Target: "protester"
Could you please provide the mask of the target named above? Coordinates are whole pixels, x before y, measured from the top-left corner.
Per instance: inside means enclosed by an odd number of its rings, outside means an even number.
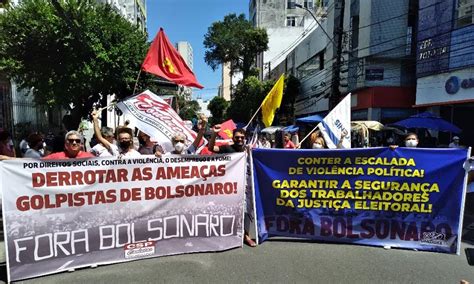
[[[409,133],[405,136],[404,143],[405,143],[405,147],[414,148],[418,147],[419,141],[417,134],[413,133]]]
[[[413,133],[409,133],[405,136],[403,144],[406,147],[411,148],[415,148],[417,147],[419,142],[417,134]],[[399,146],[397,145],[389,145],[389,148],[393,150],[397,148]]]
[[[64,143],[64,151],[60,152],[53,153],[45,157],[44,159],[59,159],[80,158],[87,158],[94,157],[90,152],[81,151],[81,145],[83,142],[83,136],[77,131],[73,130],[66,133]]]
[[[217,135],[221,130],[221,126],[222,125],[218,124],[213,127],[213,132],[208,145],[209,150],[216,153],[229,153],[242,152],[246,149],[244,148],[245,144],[245,130],[241,128],[237,128],[233,130],[233,134],[232,139],[233,144],[229,145],[215,146],[215,142]]]
[[[133,130],[127,127],[119,127],[117,130],[117,134],[119,150],[119,157],[138,157],[142,155],[138,152],[138,151],[134,149],[133,140]],[[111,145],[109,142],[109,146]]]
[[[91,149],[91,153],[98,157],[106,157],[117,156],[119,155],[119,151],[118,147],[114,143],[114,133],[112,128],[107,127],[103,127],[99,129],[98,117],[98,113],[95,109],[92,113],[94,132],[96,139],[98,143]],[[106,146],[104,140],[107,142],[108,146]]]
[[[452,139],[452,141],[449,145],[448,147],[451,148],[462,148],[459,143],[460,142],[460,138],[458,136],[454,136]]]
[[[313,132],[310,137],[311,148],[314,149],[320,149],[327,148],[326,142],[325,141],[323,137],[321,136],[319,131],[315,131],[317,132]]]
[[[260,143],[261,144],[261,148],[271,148],[271,145],[270,140],[269,142],[266,136],[262,136]]]
[[[125,127],[118,127],[116,131],[117,133],[118,147],[119,148],[115,149],[114,144],[108,140],[104,138],[99,130],[98,123],[98,118],[99,114],[96,109],[92,113],[94,124],[94,131],[97,139],[102,146],[106,148],[108,152],[114,156],[125,157],[137,157],[142,155],[138,151],[134,149],[133,142],[133,132],[131,128]]]
[[[28,139],[28,137],[24,137],[20,142],[19,145],[20,153],[23,157],[25,155],[26,151],[30,148],[28,144],[29,144]]]
[[[197,124],[198,132],[196,137],[192,144],[187,148],[185,142],[185,135],[181,133],[175,134],[172,138],[172,142],[174,150],[170,154],[195,154],[203,137],[205,133],[208,121],[206,117],[203,114]]]
[[[9,132],[5,130],[2,130],[0,133],[0,155],[2,155],[10,157],[16,157],[15,151],[13,145],[13,141],[12,143],[11,137]]]
[[[152,141],[149,135],[141,131],[140,131],[138,135],[139,146],[138,151],[140,154],[145,155],[156,155],[158,156],[164,153],[164,152],[163,148],[159,144]]]
[[[289,133],[285,133],[284,136],[284,148],[287,149],[294,149],[296,148],[295,144],[291,141],[291,134]]]
[[[105,157],[118,156],[118,148],[114,143],[114,132],[112,128],[108,127],[103,127],[100,129],[100,133],[104,139],[106,139],[110,144],[110,150],[104,146],[104,144],[100,142],[93,146],[90,152],[96,156],[99,157]],[[98,123],[97,126],[97,130],[96,127],[96,121],[94,121],[94,132],[99,131],[98,127]]]
[[[27,150],[24,154],[25,159],[26,158],[30,158],[39,159],[43,157],[43,153],[39,150],[43,149],[44,145],[44,140],[42,135],[35,133],[33,133],[29,135],[27,139],[29,148]]]
[[[233,134],[232,138],[233,144],[229,145],[215,146],[215,142],[217,135],[221,130],[221,125],[217,124],[212,128],[213,132],[209,142],[208,148],[212,151],[216,153],[228,153],[245,152],[245,130],[241,128],[237,128],[233,130]],[[244,240],[248,245],[252,247],[256,247],[256,243],[251,239],[246,231],[244,234]]]

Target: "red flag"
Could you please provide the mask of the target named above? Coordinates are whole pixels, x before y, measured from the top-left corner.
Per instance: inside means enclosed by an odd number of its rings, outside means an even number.
[[[233,130],[236,129],[236,126],[232,119],[226,121],[221,124],[221,131],[218,133],[220,137],[221,137],[224,139],[232,139],[233,134]]]
[[[156,75],[178,84],[191,87],[203,88],[203,86],[198,83],[196,77],[179,53],[169,41],[162,28],[160,30],[153,41],[141,67],[145,71]]]

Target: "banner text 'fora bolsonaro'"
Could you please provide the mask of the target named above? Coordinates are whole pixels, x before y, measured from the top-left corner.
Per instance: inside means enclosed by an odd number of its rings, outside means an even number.
[[[272,236],[285,236],[326,241],[406,248],[451,253],[459,253],[460,237],[460,220],[463,198],[465,175],[463,165],[467,157],[467,150],[457,149],[442,149],[375,148],[371,149],[337,150],[269,150],[257,149],[252,152],[255,172],[256,201],[259,236],[262,240]]]
[[[245,157],[244,153],[216,156],[186,156],[165,155],[160,158],[153,156],[118,160],[103,158],[84,160],[15,160],[3,162],[2,174],[3,202],[8,272],[10,281],[40,276],[86,266],[120,262],[159,256],[206,251],[219,251],[242,246],[242,236],[243,196],[245,188]]]

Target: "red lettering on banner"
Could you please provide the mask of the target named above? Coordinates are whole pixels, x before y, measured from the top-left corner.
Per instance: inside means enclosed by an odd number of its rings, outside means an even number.
[[[106,191],[96,191],[86,192],[68,193],[52,195],[43,195],[21,196],[16,199],[16,208],[20,211],[36,210],[66,207],[80,207],[86,205],[91,205],[111,203],[116,202],[117,198],[115,190],[111,189]],[[131,201],[140,200],[140,188],[132,188],[131,193]]]
[[[87,170],[83,172],[82,171],[62,172],[32,173],[32,185],[34,188],[46,186],[50,187],[53,186],[61,186],[90,185],[99,183],[103,183],[124,182],[128,181],[128,173],[127,169],[112,169],[108,170]],[[143,170],[144,175],[150,180],[152,177],[151,169],[149,167],[147,171]]]
[[[32,176],[32,184],[33,188],[38,187],[40,187],[44,185],[46,180],[43,174],[39,173],[33,173]]]
[[[224,183],[200,184],[183,185],[179,185],[174,188],[170,186],[146,187],[144,190],[144,199],[147,200],[157,199],[161,200],[164,199],[168,199],[188,197],[198,196],[215,195],[224,195],[237,194],[234,188],[238,183],[226,182]]]
[[[144,112],[151,115],[159,120],[164,122],[172,131],[176,132],[180,132],[185,134],[188,141],[192,141],[196,138],[196,134],[188,130],[184,123],[178,115],[173,111],[169,105],[163,102],[157,101],[152,98],[147,94],[141,94],[136,97],[137,101],[134,102],[134,106],[140,111]],[[190,135],[192,137],[187,137]]]
[[[172,167],[161,167],[157,168],[156,173],[155,180],[165,179],[183,179],[202,178],[204,181],[211,177],[217,177],[224,176],[226,172],[225,165],[203,165],[201,166],[196,166],[188,167],[190,166]]]

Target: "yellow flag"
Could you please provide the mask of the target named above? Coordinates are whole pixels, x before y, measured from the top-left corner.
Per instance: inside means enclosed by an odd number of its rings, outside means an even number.
[[[266,127],[270,127],[273,122],[274,117],[276,109],[279,108],[282,100],[283,91],[284,87],[284,76],[283,73],[275,84],[262,103],[261,108],[262,106],[262,120]]]

